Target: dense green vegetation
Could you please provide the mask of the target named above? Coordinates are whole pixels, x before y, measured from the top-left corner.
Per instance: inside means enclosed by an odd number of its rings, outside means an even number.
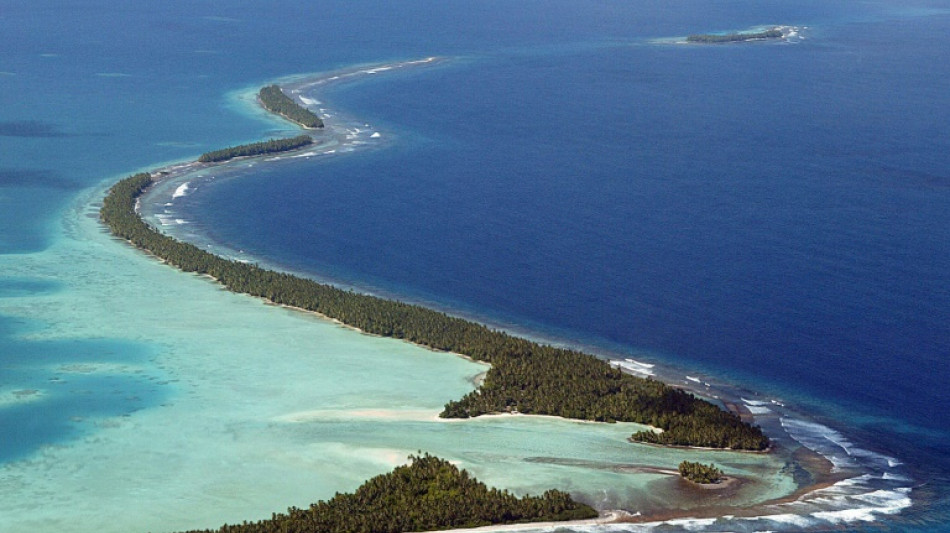
[[[204,153],[199,157],[198,161],[204,163],[226,161],[237,157],[261,155],[288,151],[312,144],[314,140],[308,135],[304,134],[292,138],[282,139],[276,139],[236,146]]]
[[[635,422],[653,426],[663,431],[642,431],[631,436],[634,441],[659,444],[752,450],[765,450],[770,443],[759,428],[742,422],[738,417],[684,391],[651,379],[634,377],[589,354],[543,345],[490,329],[485,326],[419,306],[346,291],[306,279],[215,256],[192,245],[162,234],[139,218],[134,208],[137,197],[153,182],[151,176],[145,172],[120,181],[109,191],[100,214],[114,234],[186,271],[210,275],[232,291],[265,298],[273,302],[317,312],[372,334],[402,339],[434,349],[458,353],[492,365],[480,387],[457,401],[450,401],[440,416],[447,418],[466,418],[490,413],[515,412],[608,422]],[[198,161],[207,162],[288,149],[313,142],[307,134],[291,139],[259,143],[207,153]],[[276,85],[261,89],[262,102],[282,97],[289,100]]]
[[[712,464],[706,465],[696,462],[684,461],[679,464],[678,470],[682,477],[696,483],[705,484],[714,484],[720,482],[723,477],[723,472]]]
[[[274,113],[282,116],[307,128],[321,128],[325,126],[321,118],[309,110],[299,105],[295,102],[282,91],[278,85],[271,85],[261,89],[258,96],[261,103],[268,110]]]
[[[657,381],[631,376],[588,354],[542,345],[426,308],[347,291],[302,278],[219,257],[155,231],[134,212],[135,198],[152,183],[150,174],[137,174],[116,184],[106,198],[100,214],[114,233],[185,271],[211,275],[232,291],[258,296],[277,303],[315,311],[374,334],[402,339],[433,348],[462,354],[493,364],[480,388],[457,401],[449,401],[441,417],[462,418],[489,413],[514,411],[609,422],[618,421],[640,422],[664,429],[662,433],[647,431],[635,434],[632,439],[652,443],[760,450],[768,447],[768,440],[759,429],[740,421],[737,417],[691,395]]]
[[[753,450],[767,449],[769,441],[758,427],[742,422],[738,417],[684,391],[653,380],[628,375],[593,356],[575,351],[543,345],[423,307],[364,295],[241,262],[225,259],[167,236],[145,223],[134,211],[135,200],[152,182],[151,176],[143,172],[114,185],[101,208],[101,216],[113,233],[184,271],[210,275],[232,291],[265,298],[273,302],[314,311],[373,334],[402,339],[439,350],[460,353],[492,365],[479,389],[456,401],[449,401],[440,417],[465,418],[489,413],[518,412],[608,422],[620,421],[644,423],[661,428],[662,432],[643,431],[633,435],[632,440],[660,444]]]
[[[782,31],[778,29],[771,29],[766,31],[754,33],[707,34],[694,34],[687,37],[687,42],[704,43],[720,43],[737,42],[753,40],[779,38],[783,37]]]
[[[352,494],[336,494],[332,499],[311,505],[309,509],[290,508],[286,514],[276,513],[268,520],[237,525],[225,525],[218,529],[192,533],[372,533],[392,533],[473,527],[524,522],[557,521],[594,518],[598,513],[587,505],[575,502],[567,493],[551,490],[538,497],[527,496],[519,498],[505,491],[487,487],[447,461],[427,455],[410,458],[412,463],[368,480]]]

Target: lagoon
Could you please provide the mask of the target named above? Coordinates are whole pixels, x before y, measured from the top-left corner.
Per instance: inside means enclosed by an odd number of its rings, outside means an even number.
[[[941,6],[730,5],[721,12],[671,15],[658,5],[636,14],[606,4],[581,13],[564,2],[514,12],[475,2],[453,10],[422,2],[321,13],[328,44],[288,48],[317,14],[287,3],[288,16],[257,17],[238,8],[227,14],[174,2],[105,17],[58,2],[41,2],[28,9],[9,5],[12,31],[4,35],[3,91],[3,138],[0,321],[4,529],[164,530],[240,520],[349,489],[421,447],[459,461],[487,482],[523,491],[556,486],[598,498],[607,506],[626,500],[654,509],[643,489],[666,496],[664,480],[610,470],[612,464],[629,464],[628,428],[518,419],[447,425],[423,417],[469,389],[480,369],[463,360],[354,333],[297,313],[228,294],[203,279],[182,275],[112,241],[95,221],[96,204],[108,184],[138,169],[186,159],[206,150],[263,138],[281,129],[225,95],[290,74],[438,55],[461,58],[451,67],[341,87],[321,96],[330,108],[373,125],[384,146],[325,164],[279,167],[223,182],[214,193],[185,195],[205,203],[181,219],[250,256],[371,290],[426,301],[504,326],[668,368],[669,379],[740,382],[759,411],[782,403],[819,414],[792,425],[799,439],[843,460],[862,456],[886,471],[829,490],[842,509],[774,509],[768,529],[890,518],[891,529],[934,528],[943,512],[944,435],[929,406],[947,404],[940,362],[946,343],[945,218],[943,106],[932,106],[948,93],[925,65],[938,65],[939,48],[910,40],[923,27],[946,36]],[[698,30],[727,31],[772,21],[804,24],[814,29],[796,48],[687,52],[643,44],[650,39]],[[667,135],[640,101],[656,110],[685,109],[709,124],[736,131],[774,104],[784,110],[781,137],[707,152],[689,138],[689,120],[663,122]],[[571,117],[613,115],[624,120],[596,122],[603,150],[560,139],[551,110],[572,109]],[[506,93],[516,97],[496,138],[530,158],[506,170],[504,150],[469,142]],[[387,236],[354,205],[404,224],[400,202],[452,232],[451,240],[416,231]],[[515,252],[537,243],[607,243],[581,252],[598,276],[574,276],[563,247],[537,247],[552,277]],[[704,64],[734,73],[718,94],[744,95],[731,100],[677,89]],[[793,489],[777,462],[742,457],[726,467],[758,473],[776,496]],[[275,233],[262,219],[275,210],[247,199],[283,201],[299,229]],[[599,228],[622,228],[635,206],[643,239],[614,247]],[[565,174],[545,173],[552,195],[539,195],[529,170],[543,161],[560,164]],[[296,199],[320,200],[315,206],[286,204],[281,179],[317,185]],[[491,174],[445,163],[452,152],[490,163]],[[673,463],[683,455],[636,448],[638,463]],[[741,74],[752,64],[777,67],[760,86]],[[682,176],[712,168],[729,169],[697,188]],[[519,100],[511,79],[537,80],[524,90],[545,98]],[[721,223],[707,205],[731,207],[740,218]],[[414,234],[450,246],[436,254],[408,237]],[[897,491],[900,476],[928,484],[909,493]],[[248,36],[266,36],[267,55],[250,46]],[[149,44],[137,38],[158,27],[166,38]],[[776,168],[755,157],[762,146],[781,164]],[[721,523],[678,523],[664,528],[726,527]],[[721,153],[736,165],[709,165],[711,153]],[[871,486],[849,502],[843,493],[862,483]],[[564,147],[596,156],[570,162]],[[287,245],[319,242],[320,255]],[[473,205],[501,214],[492,226]],[[581,174],[597,187],[568,187]],[[741,245],[754,251],[729,268]],[[544,227],[559,229],[560,239],[547,239]],[[623,299],[584,298],[607,291]],[[244,474],[265,481],[248,488]],[[860,35],[888,36],[877,45]],[[272,57],[295,50],[280,66]],[[429,173],[425,162],[452,172]]]

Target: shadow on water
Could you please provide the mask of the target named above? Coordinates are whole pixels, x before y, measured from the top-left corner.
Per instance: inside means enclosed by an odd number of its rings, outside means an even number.
[[[0,463],[25,458],[47,446],[63,444],[86,435],[109,424],[108,418],[129,416],[133,412],[158,404],[168,394],[163,385],[167,383],[155,368],[148,365],[153,351],[142,344],[122,340],[104,339],[24,339],[23,334],[36,334],[42,331],[41,325],[0,315]],[[29,281],[13,281],[0,284],[0,296],[11,296],[36,288],[49,290],[55,285]]]

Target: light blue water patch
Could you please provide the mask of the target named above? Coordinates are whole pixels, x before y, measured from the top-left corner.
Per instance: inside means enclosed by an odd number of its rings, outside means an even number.
[[[396,423],[360,419],[356,410],[398,403],[418,408],[412,393],[425,389],[430,418],[443,402],[469,389],[466,373],[437,359],[404,365],[403,376],[425,375],[407,387],[391,384],[391,358],[373,355],[359,371],[380,377],[369,392],[349,386],[347,366],[313,361],[312,338],[320,338],[328,363],[341,348],[359,359],[367,350],[395,351],[362,338],[336,345],[303,321],[283,320],[245,300],[203,291],[161,265],[135,261],[74,227],[93,213],[64,212],[77,188],[271,133],[273,123],[233,112],[227,93],[285,75],[437,55],[457,58],[470,67],[376,81],[329,93],[330,103],[385,128],[393,149],[287,175],[262,173],[242,183],[222,212],[242,222],[209,225],[234,248],[243,245],[275,262],[323,272],[506,323],[627,352],[646,353],[820,408],[847,439],[871,443],[923,472],[912,507],[890,529],[932,530],[947,523],[947,323],[947,133],[946,2],[780,2],[749,0],[622,3],[555,0],[452,2],[417,0],[326,4],[278,0],[266,15],[255,5],[38,1],[0,2],[5,24],[1,34],[0,113],[0,251],[4,267],[27,281],[38,268],[46,279],[64,279],[63,287],[0,281],[1,304],[15,316],[0,321],[4,423],[20,428],[44,420],[16,445],[32,460],[4,463],[2,520],[16,530],[161,530],[258,516],[360,483],[416,449],[422,428],[430,442],[504,485],[547,487],[561,483],[563,464],[497,461],[484,447],[515,448],[542,429],[565,451],[590,432],[538,423],[528,431],[415,422],[390,439],[379,429]],[[796,46],[652,47],[653,38],[753,27],[764,23],[809,26]],[[159,345],[167,369],[193,381],[167,408],[134,411],[139,403],[163,402],[147,388],[163,378],[143,363]],[[284,415],[339,404],[354,424],[285,422]],[[64,244],[64,232],[81,244],[47,256],[30,253]],[[52,493],[62,505],[42,511],[42,528],[29,523]],[[789,524],[762,522],[747,529],[789,529]],[[268,424],[295,439],[268,439]],[[292,379],[314,375],[322,389]]]
[[[44,294],[54,292],[61,289],[61,284],[51,280],[43,280],[24,278],[8,278],[0,277],[0,298],[5,298]]]
[[[23,458],[46,446],[63,445],[96,429],[96,425],[106,417],[127,416],[136,411],[159,403],[168,395],[160,372],[145,365],[153,352],[147,346],[123,341],[88,339],[32,340],[26,333],[36,334],[42,329],[36,324],[0,316],[0,443],[0,462]],[[39,285],[30,282],[17,284],[20,290]]]

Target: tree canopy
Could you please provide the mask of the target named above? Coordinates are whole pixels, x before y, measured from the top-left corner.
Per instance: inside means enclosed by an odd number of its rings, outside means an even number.
[[[687,42],[704,43],[722,43],[779,38],[783,37],[783,32],[778,29],[772,29],[754,33],[705,34],[692,34],[687,37]]]
[[[630,439],[648,443],[764,451],[770,442],[758,427],[744,422],[736,415],[681,390],[652,379],[632,376],[587,353],[532,342],[479,324],[424,307],[348,291],[307,279],[216,256],[195,246],[164,235],[142,220],[135,211],[136,199],[153,183],[150,173],[140,173],[114,184],[102,205],[101,218],[117,236],[187,272],[210,275],[231,291],[264,298],[272,302],[316,312],[372,334],[400,339],[434,349],[461,354],[492,364],[481,386],[457,401],[449,401],[440,415],[445,418],[465,418],[491,413],[518,412],[606,422],[634,422],[653,426],[663,431],[638,431]],[[203,154],[200,162],[223,161],[232,157],[292,149],[313,142],[307,134],[290,139],[267,141]],[[271,108],[267,102],[291,101],[275,84],[261,89],[261,102],[274,113],[285,107]]]
[[[282,139],[271,139],[267,141],[246,144],[213,151],[202,154],[199,158],[198,162],[206,163],[215,162],[223,162],[238,157],[254,156],[289,151],[309,145],[313,143],[313,139],[308,135],[304,134],[292,138]]]
[[[260,101],[265,108],[273,113],[280,115],[307,128],[324,128],[324,123],[321,118],[306,108],[301,106],[283,92],[278,85],[270,85],[261,89],[258,95]]]
[[[143,221],[134,210],[137,197],[153,182],[150,173],[141,173],[116,183],[104,201],[100,215],[115,235],[187,272],[210,275],[231,291],[261,297],[275,303],[317,312],[372,334],[401,339],[438,350],[462,354],[492,364],[481,386],[458,401],[449,401],[440,417],[465,418],[490,413],[519,412],[607,422],[637,422],[661,428],[662,432],[645,431],[634,434],[631,439],[648,443],[753,450],[765,450],[770,442],[758,427],[742,422],[735,414],[725,411],[682,390],[651,379],[645,379],[626,374],[593,355],[533,342],[428,308],[344,290],[307,279],[216,256],[193,245],[165,235]]]
[[[285,513],[273,513],[270,519],[233,525],[225,525],[215,530],[192,531],[188,533],[394,533],[475,527],[526,522],[559,521],[595,518],[598,513],[586,504],[576,502],[566,493],[550,489],[540,496],[517,497],[506,491],[488,487],[447,461],[427,454],[410,457],[410,464],[398,467],[391,472],[370,479],[352,493],[337,494],[331,499],[314,503],[307,509],[291,508]]]
[[[719,483],[723,477],[723,472],[712,464],[707,465],[697,462],[684,461],[679,464],[678,470],[681,476],[690,481],[701,484],[712,484]]]

